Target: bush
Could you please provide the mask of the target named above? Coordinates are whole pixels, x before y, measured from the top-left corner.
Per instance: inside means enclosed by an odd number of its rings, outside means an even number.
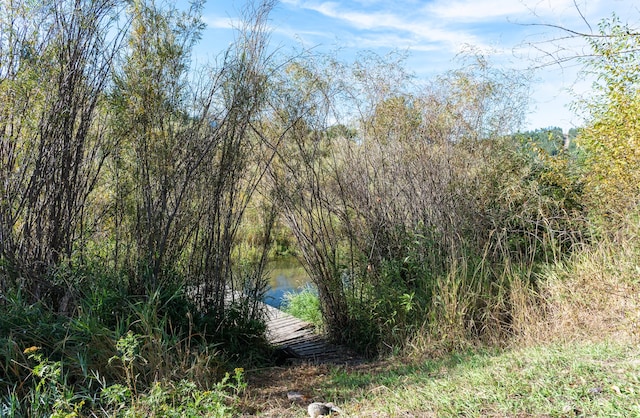
[[[121,362],[127,374],[126,384],[118,383],[109,384],[95,372],[90,383],[97,387],[102,386],[102,390],[93,389],[89,386],[71,385],[64,369],[65,362],[72,360],[53,361],[44,355],[40,347],[29,347],[22,352],[28,359],[21,365],[29,371],[30,378],[23,382],[25,394],[20,396],[15,389],[7,391],[8,395],[0,398],[0,416],[30,416],[77,417],[84,413],[98,410],[113,416],[155,416],[178,417],[186,416],[219,417],[229,416],[235,412],[234,405],[238,396],[246,387],[243,377],[243,369],[235,368],[233,375],[226,373],[222,379],[208,388],[204,388],[190,380],[157,380],[143,392],[139,381],[140,375],[135,374],[135,363],[147,361],[139,353],[142,337],[131,332],[117,341],[118,354],[110,360]]]

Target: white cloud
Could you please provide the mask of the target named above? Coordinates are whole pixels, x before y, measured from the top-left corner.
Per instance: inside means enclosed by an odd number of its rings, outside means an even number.
[[[202,17],[204,22],[208,28],[217,29],[233,29],[237,27],[240,23],[238,19],[234,19],[227,17],[224,18],[219,16],[206,16],[206,15]]]
[[[552,17],[565,15],[569,12],[575,12],[574,0],[453,0],[436,0],[424,6],[424,11],[435,18],[458,22],[484,22],[494,20],[504,21],[508,19],[539,17]]]
[[[520,2],[512,0],[460,0],[456,1],[444,0],[437,0],[424,7],[424,12],[435,18],[442,19],[446,19],[450,21],[481,21],[498,18],[502,18],[516,14],[522,14],[526,9]]]
[[[382,33],[380,34],[370,33],[358,35],[345,41],[343,38],[341,41],[341,46],[345,46],[362,49],[374,49],[378,48],[389,49],[406,49],[415,52],[436,52],[442,48],[434,43],[421,42],[413,38],[392,33]]]
[[[474,45],[483,49],[487,47],[479,38],[472,34],[458,29],[448,29],[440,22],[431,18],[426,14],[419,14],[411,13],[407,8],[397,7],[393,10],[403,10],[411,16],[405,16],[389,11],[375,11],[371,12],[350,10],[334,2],[325,2],[323,3],[307,3],[301,6],[319,13],[328,18],[339,20],[360,31],[370,31],[376,34],[358,34],[363,39],[369,39],[378,46],[391,47],[398,47],[398,39],[404,39],[403,45],[410,45],[416,50],[434,50],[438,48],[436,44],[443,46],[455,53],[459,52],[460,48],[466,45]],[[396,33],[388,36],[386,42],[383,34],[379,32],[391,31]]]
[[[332,2],[326,2],[324,3],[307,5],[306,8],[310,9],[322,14],[327,17],[342,20],[359,29],[374,29],[386,27],[397,28],[399,22],[397,16],[384,12],[356,12],[343,9],[339,9],[339,4]]]

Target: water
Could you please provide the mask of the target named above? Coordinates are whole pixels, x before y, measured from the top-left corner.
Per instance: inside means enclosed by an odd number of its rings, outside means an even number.
[[[281,306],[284,295],[287,293],[299,292],[307,286],[311,284],[309,277],[304,269],[297,259],[293,258],[288,258],[270,262],[267,267],[269,280],[269,289],[266,293],[265,298],[266,303],[277,308]]]

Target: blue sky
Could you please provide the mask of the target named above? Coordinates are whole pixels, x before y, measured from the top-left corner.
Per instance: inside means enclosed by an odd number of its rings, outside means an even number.
[[[427,79],[461,65],[456,58],[463,50],[472,47],[487,54],[496,65],[519,69],[530,67],[540,55],[530,44],[534,42],[548,51],[554,50],[554,46],[543,42],[562,35],[545,27],[526,25],[533,23],[548,23],[586,32],[597,29],[597,22],[615,12],[624,22],[640,27],[640,3],[636,0],[359,0],[335,1],[310,0],[280,0],[271,16],[272,45],[286,48],[290,46],[314,48],[325,52],[339,48],[341,59],[350,60],[361,50],[370,50],[382,55],[394,50],[408,51],[407,69],[421,78]],[[591,82],[577,75],[576,64],[560,67],[556,65],[537,70],[532,88],[532,102],[525,128],[531,129],[549,126],[559,126],[566,130],[581,123],[568,107],[576,94],[588,94]],[[239,0],[208,0],[203,13],[207,26],[196,52],[198,56],[214,56],[223,51],[233,38],[233,30],[245,1]],[[564,45],[579,51],[583,46],[577,43]]]

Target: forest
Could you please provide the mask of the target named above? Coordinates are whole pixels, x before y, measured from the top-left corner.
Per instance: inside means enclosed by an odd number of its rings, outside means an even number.
[[[404,55],[364,53],[351,63],[312,50],[286,51],[270,45],[269,13],[277,3],[267,0],[247,4],[233,43],[211,62],[197,64],[191,57],[204,29],[202,0],[180,10],[174,3],[149,0],[9,0],[0,5],[0,416],[232,416],[240,414],[238,402],[247,386],[245,370],[269,366],[272,349],[266,339],[262,300],[268,286],[268,262],[285,252],[300,259],[317,292],[324,335],[370,359],[406,356],[435,358],[476,348],[502,348],[576,338],[637,338],[640,315],[640,211],[640,33],[614,16],[599,23],[597,34],[583,36],[592,50],[575,60],[597,79],[591,99],[576,104],[586,114],[585,125],[566,134],[556,126],[522,132],[530,95],[527,75],[495,66],[485,55],[469,54],[456,69],[419,83],[404,66]]]

